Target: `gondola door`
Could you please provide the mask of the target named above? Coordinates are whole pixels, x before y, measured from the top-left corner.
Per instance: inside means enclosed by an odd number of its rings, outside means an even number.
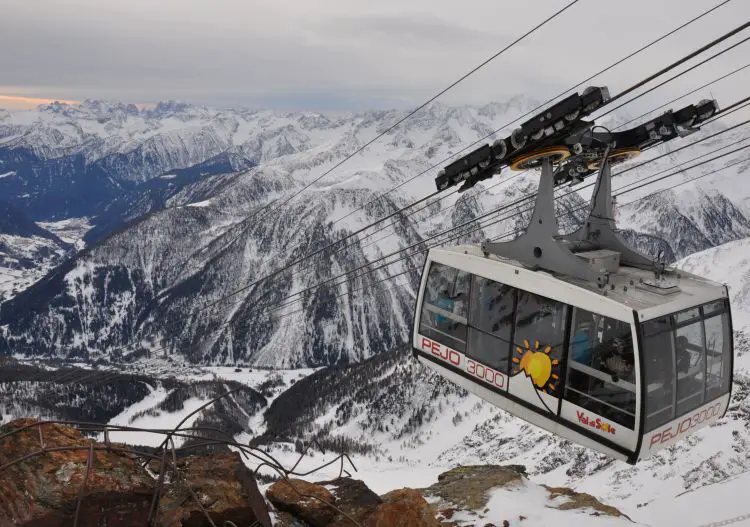
[[[573,307],[568,350],[566,357],[562,404],[560,414],[561,418],[583,431],[597,443],[615,445],[629,452],[635,451],[638,442],[640,397],[638,388],[639,370],[636,333],[632,324],[612,317]]]

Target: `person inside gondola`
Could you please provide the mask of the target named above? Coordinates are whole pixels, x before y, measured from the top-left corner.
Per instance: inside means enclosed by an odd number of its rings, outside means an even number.
[[[679,336],[675,338],[677,370],[679,374],[687,375],[693,362],[693,356],[689,349],[689,342],[687,337],[683,336]]]
[[[463,292],[459,292],[455,295],[451,295],[449,289],[443,286],[440,290],[434,305],[444,311],[452,313],[456,313],[456,302],[462,302],[465,296]],[[443,314],[436,313],[434,318],[437,327],[449,328],[453,327],[456,323]]]
[[[583,312],[572,340],[572,357],[575,362],[589,366],[591,365],[593,346],[593,321],[590,316],[586,318]]]
[[[603,357],[603,365],[613,377],[613,381],[622,380],[629,382],[633,382],[634,378],[634,358],[632,348],[629,344],[627,337],[614,337],[609,342],[609,349]]]
[[[438,297],[435,303],[435,306],[441,309],[452,313],[455,307],[455,301],[450,296],[448,288],[442,288],[439,292]],[[447,317],[441,314],[435,314],[435,321],[438,326],[443,326],[447,324],[449,320]]]

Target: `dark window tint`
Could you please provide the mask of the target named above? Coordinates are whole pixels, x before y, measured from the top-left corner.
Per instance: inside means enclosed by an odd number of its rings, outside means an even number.
[[[423,300],[423,305],[420,322],[420,332],[425,335],[445,345],[458,351],[464,352],[466,348],[466,329],[470,278],[469,274],[445,265],[434,263],[430,267]]]
[[[537,386],[554,395],[559,388],[559,367],[564,346],[567,305],[538,295],[523,291],[519,291],[513,341],[513,363],[519,368],[525,354],[531,352],[540,352],[550,356],[552,367],[548,380],[543,379],[539,382],[546,381],[544,386]]]
[[[469,357],[500,372],[507,373],[509,365],[510,344],[507,340],[503,340],[483,332],[472,327],[469,327],[469,342],[467,354]]]
[[[706,355],[706,400],[709,400],[729,391],[731,375],[731,354],[728,313],[708,317],[705,321]]]
[[[681,325],[692,321],[700,318],[700,309],[696,307],[673,314],[675,325]]]
[[[470,313],[470,325],[485,332],[509,342],[513,324],[515,291],[512,287],[480,277],[473,276],[471,308]]]
[[[719,311],[723,311],[727,307],[727,303],[723,300],[718,300],[720,301],[711,302],[703,306],[704,316],[708,316],[713,314]]]
[[[731,343],[729,331],[729,308],[726,299],[710,303],[643,323],[646,388],[646,432],[688,413],[710,400],[729,391],[731,375]]]
[[[477,361],[489,366],[498,371],[507,373],[509,367],[510,341],[513,324],[515,297],[515,289],[500,283],[480,277],[473,277],[469,322],[469,344],[466,355]]]
[[[650,329],[653,334],[644,338],[644,362],[646,384],[645,388],[646,402],[646,432],[674,418],[674,396],[675,370],[673,346],[673,335],[672,331],[655,332],[656,327],[669,329],[670,325],[663,320],[644,324],[644,333],[648,334]]]
[[[635,424],[636,385],[634,375],[634,354],[631,328],[629,324],[576,308],[573,313],[565,395],[565,399],[607,419],[633,429]]]
[[[698,319],[688,324],[677,327],[675,331],[675,342],[677,378],[677,398],[676,415],[681,415],[690,411],[703,404],[705,388],[705,357],[703,347],[703,322]],[[675,322],[679,323],[676,316]]]

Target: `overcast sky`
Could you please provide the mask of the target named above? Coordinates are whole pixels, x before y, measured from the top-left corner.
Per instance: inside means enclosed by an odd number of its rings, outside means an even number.
[[[566,0],[37,0],[0,0],[0,96],[50,98],[72,100],[95,98],[145,103],[171,99],[221,106],[286,109],[341,110],[416,106],[570,1]],[[550,97],[723,0],[580,0],[576,5],[441,99],[449,104],[480,104],[524,93],[539,100]],[[733,0],[724,7],[596,80],[614,93],[750,18],[750,0]],[[656,93],[651,102],[673,97],[750,61],[750,41]],[[724,106],[748,93],[750,68],[710,89]],[[750,35],[748,29],[731,43]],[[13,103],[0,98],[0,108]]]

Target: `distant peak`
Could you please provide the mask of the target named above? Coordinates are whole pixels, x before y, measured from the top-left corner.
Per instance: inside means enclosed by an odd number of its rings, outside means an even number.
[[[154,108],[144,111],[147,115],[155,117],[162,117],[170,115],[185,113],[196,108],[194,105],[179,101],[171,100],[169,101],[164,101],[158,102]]]

